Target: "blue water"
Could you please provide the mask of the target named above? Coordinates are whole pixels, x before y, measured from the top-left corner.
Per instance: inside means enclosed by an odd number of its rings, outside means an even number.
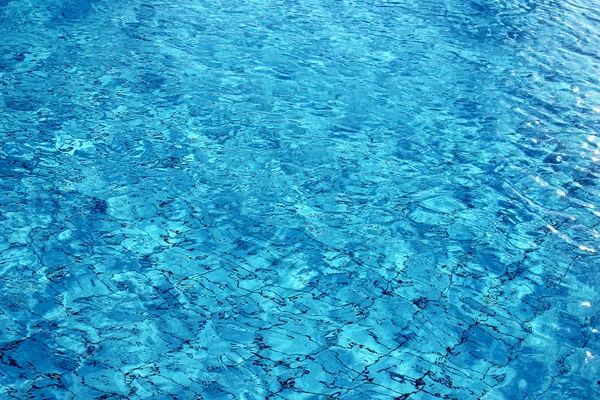
[[[600,134],[600,10],[592,0],[439,0],[421,1],[213,0],[0,0],[0,399],[600,399]]]

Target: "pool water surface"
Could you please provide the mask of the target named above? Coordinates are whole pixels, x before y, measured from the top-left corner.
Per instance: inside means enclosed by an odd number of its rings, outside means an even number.
[[[587,399],[600,398],[600,185],[600,11],[592,0],[501,0],[350,0],[328,1],[306,0],[0,0],[0,398],[5,399]]]

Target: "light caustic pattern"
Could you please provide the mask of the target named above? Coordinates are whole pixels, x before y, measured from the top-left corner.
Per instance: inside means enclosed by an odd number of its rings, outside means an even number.
[[[0,397],[72,399],[433,399],[579,399],[600,397],[599,295],[600,147],[600,13],[594,1],[460,0],[412,1],[218,0],[0,0]]]

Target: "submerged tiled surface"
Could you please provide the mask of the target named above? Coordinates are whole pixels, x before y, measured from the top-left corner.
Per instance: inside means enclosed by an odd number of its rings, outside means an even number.
[[[596,398],[600,396],[598,190],[599,54],[599,13],[591,1],[340,1],[0,0],[0,397],[70,399],[368,399],[535,399]]]

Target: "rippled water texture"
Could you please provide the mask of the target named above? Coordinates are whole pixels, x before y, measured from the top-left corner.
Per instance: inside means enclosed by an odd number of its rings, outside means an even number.
[[[217,0],[0,0],[0,399],[433,399],[600,399],[599,195],[600,157],[600,13],[594,1],[458,0],[415,1]]]

